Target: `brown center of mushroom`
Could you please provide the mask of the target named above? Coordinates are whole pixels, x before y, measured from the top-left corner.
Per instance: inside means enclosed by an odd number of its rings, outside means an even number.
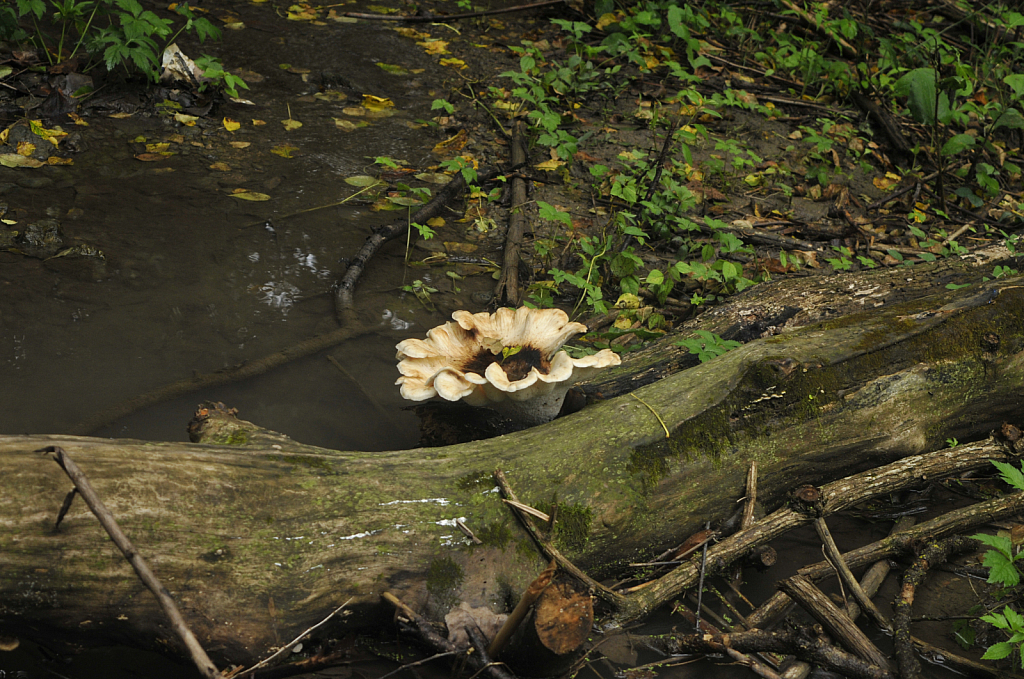
[[[484,375],[487,368],[491,363],[499,363],[510,381],[516,381],[525,378],[534,366],[544,375],[550,370],[550,364],[538,349],[528,346],[523,346],[518,352],[503,359],[502,353],[495,354],[485,349],[479,351],[461,366],[462,371]]]

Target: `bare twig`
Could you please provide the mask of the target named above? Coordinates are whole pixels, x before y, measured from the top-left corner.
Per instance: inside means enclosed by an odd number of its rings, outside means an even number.
[[[549,540],[544,539],[528,514],[517,509],[517,515],[546,558],[555,560],[560,568],[588,586],[599,596],[606,601],[617,607],[623,606],[626,601],[625,597],[609,589],[586,574],[565,557]],[[519,502],[501,470],[495,470],[494,477],[497,483],[508,500]],[[510,502],[510,506],[515,507]]]
[[[845,562],[831,535],[824,518],[820,517],[815,520],[815,528],[825,547],[827,557],[836,569],[842,582],[851,592],[859,605],[872,619],[878,625],[884,630],[891,631],[890,623],[874,604],[854,576]]]
[[[324,625],[345,608],[352,600],[350,597],[347,601],[327,615],[323,620],[304,631],[287,644],[283,646],[273,654],[255,665],[249,668],[231,676],[244,676],[269,665],[288,652],[305,637]]]
[[[208,679],[220,679],[219,672],[187,625],[169,592],[161,583],[143,558],[120,528],[113,516],[103,503],[83,472],[60,446],[48,446],[36,452],[44,452],[53,454],[52,459],[65,471],[90,509],[132,567],[145,586],[153,593],[175,632],[186,648],[194,664],[201,674]]]

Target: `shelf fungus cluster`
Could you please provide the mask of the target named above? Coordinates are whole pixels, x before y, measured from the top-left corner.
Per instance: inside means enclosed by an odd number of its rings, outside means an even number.
[[[558,309],[502,308],[492,314],[455,311],[453,321],[427,331],[427,340],[407,339],[397,344],[402,397],[415,401],[422,401],[437,396],[449,401],[461,400],[470,405],[491,407],[516,420],[532,425],[551,421],[558,413],[569,387],[600,369],[620,364],[619,356],[607,348],[584,358],[572,358],[561,348],[568,339],[587,330],[585,325],[569,321],[566,313]]]

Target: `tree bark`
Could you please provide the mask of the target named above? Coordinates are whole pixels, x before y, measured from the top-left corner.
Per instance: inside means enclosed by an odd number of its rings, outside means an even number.
[[[545,565],[494,489],[493,471],[500,468],[523,503],[558,507],[553,541],[563,553],[593,578],[608,576],[629,562],[650,560],[711,520],[728,516],[743,495],[750,460],[759,463],[759,498],[771,511],[799,484],[816,484],[945,445],[946,438],[975,439],[1021,415],[1024,386],[1024,290],[1019,279],[992,281],[818,323],[746,344],[709,363],[670,375],[620,398],[601,401],[549,424],[502,437],[442,448],[375,453],[330,451],[301,444],[213,410],[195,432],[201,445],[57,436],[0,436],[0,622],[16,626],[44,625],[175,645],[155,603],[82,503],[74,503],[58,531],[52,527],[69,484],[59,467],[34,451],[57,444],[73,456],[117,521],[176,600],[186,620],[215,662],[251,662],[275,644],[290,639],[351,596],[349,626],[386,620],[379,594],[388,589],[428,618],[438,619],[460,601],[497,607],[507,591],[521,591]],[[650,354],[616,376],[652,374]],[[453,525],[462,518],[484,544],[472,546]],[[844,279],[861,291],[891,273]],[[683,350],[663,344],[661,366],[680,361]],[[925,274],[917,267],[899,273],[903,280]],[[633,615],[656,600],[639,597]],[[739,296],[735,304],[741,310],[757,297]],[[339,415],[339,426],[365,426]]]

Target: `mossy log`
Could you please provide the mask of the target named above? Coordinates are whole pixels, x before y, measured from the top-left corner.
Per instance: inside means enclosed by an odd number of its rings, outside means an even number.
[[[751,459],[759,462],[759,498],[771,510],[798,484],[815,484],[944,445],[946,438],[981,438],[1007,420],[1020,421],[1024,399],[1024,286],[1019,279],[991,281],[820,322],[752,342],[711,362],[664,377],[627,395],[599,402],[544,426],[493,439],[440,448],[376,453],[341,452],[314,448],[213,410],[195,429],[199,445],[55,436],[0,436],[0,624],[15,632],[44,626],[175,645],[154,601],[86,508],[77,500],[57,531],[53,521],[70,484],[58,466],[35,450],[58,444],[77,462],[125,531],[177,601],[189,624],[216,662],[248,662],[310,626],[350,597],[352,614],[338,624],[370,625],[391,611],[378,603],[381,591],[390,590],[413,608],[436,620],[459,601],[502,607],[544,567],[496,491],[492,473],[501,468],[522,501],[549,510],[557,504],[556,544],[568,557],[596,579],[614,573],[629,561],[646,561],[704,525],[734,512]],[[453,524],[460,517],[484,544],[472,545]],[[338,413],[338,426],[365,426]]]

